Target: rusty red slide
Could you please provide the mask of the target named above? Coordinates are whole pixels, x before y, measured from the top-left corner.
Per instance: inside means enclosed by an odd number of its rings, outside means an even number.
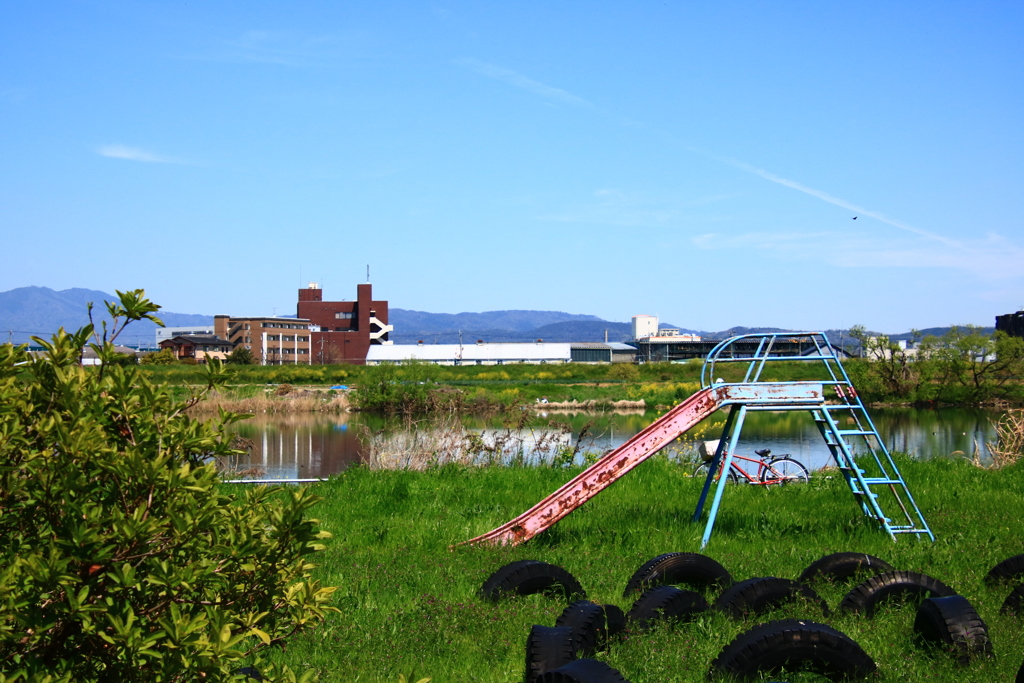
[[[694,394],[620,446],[607,454],[553,493],[519,516],[489,532],[465,542],[471,544],[515,545],[524,542],[550,527],[589,500],[629,471],[695,425],[718,410],[722,402],[719,395],[726,387],[705,389]]]
[[[462,544],[516,545],[530,539],[553,525],[589,500],[656,452],[725,405],[737,402],[762,404],[820,403],[822,399],[822,388],[820,384],[805,389],[765,383],[758,385],[716,385],[697,392],[620,446],[607,454],[553,493],[519,516],[489,532],[467,541]]]

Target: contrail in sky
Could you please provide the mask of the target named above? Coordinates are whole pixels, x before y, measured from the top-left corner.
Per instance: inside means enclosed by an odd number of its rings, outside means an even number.
[[[759,176],[767,180],[804,193],[826,202],[849,210],[861,215],[868,216],[882,222],[932,240],[957,248],[963,248],[959,242],[907,224],[888,217],[883,214],[870,210],[829,194],[825,192],[776,175],[765,170],[735,159],[713,155],[708,155],[718,160],[737,168]]]

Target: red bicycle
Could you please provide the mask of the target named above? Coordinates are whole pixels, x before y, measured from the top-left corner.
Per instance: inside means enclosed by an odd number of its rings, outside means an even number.
[[[738,483],[742,480],[754,485],[778,485],[808,482],[810,477],[809,469],[802,464],[788,455],[771,456],[771,449],[754,450],[760,458],[751,458],[734,453],[727,478],[730,483]],[[710,459],[697,467],[694,472],[694,477],[706,477],[710,467]],[[752,473],[740,465],[738,461],[742,461],[756,464],[756,471]]]

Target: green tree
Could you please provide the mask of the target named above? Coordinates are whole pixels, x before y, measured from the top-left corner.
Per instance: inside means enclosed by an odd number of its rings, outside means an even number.
[[[204,394],[198,391],[182,402],[146,380],[135,367],[108,363],[116,354],[112,342],[129,321],[155,318],[156,307],[137,290],[118,294],[121,301],[107,306],[115,323],[95,335],[92,324],[70,335],[62,330],[50,340],[35,339],[47,352],[32,358],[24,347],[0,346],[0,539],[0,682],[66,683],[71,681],[166,682],[239,680],[236,673],[243,661],[262,670],[265,681],[296,681],[294,673],[263,662],[261,652],[324,617],[332,590],[310,579],[311,557],[326,536],[307,515],[318,499],[302,489],[224,489],[212,459],[232,453],[225,427],[244,416],[223,412],[211,423],[190,419],[184,412]],[[207,391],[224,380],[224,369],[215,360],[204,367]],[[88,344],[104,362],[99,368],[82,368],[79,358]]]
[[[238,345],[226,356],[226,362],[233,365],[256,365],[256,357],[249,348],[243,345]]]
[[[903,400],[914,398],[926,378],[926,368],[917,362],[915,354],[886,335],[871,335],[864,326],[857,325],[850,328],[850,335],[860,342],[861,355],[868,363],[866,375],[868,386],[861,386],[860,391],[877,392],[885,396]],[[920,336],[914,331],[914,342]]]
[[[144,356],[141,360],[141,364],[148,365],[163,365],[178,364],[178,360],[175,355],[173,350],[168,347],[157,352],[150,353]]]
[[[1004,387],[1024,374],[1024,339],[1010,336],[1001,331],[991,335],[985,333],[982,328],[971,325],[954,325],[941,337],[929,336],[921,347],[935,366],[936,376],[944,390],[942,397],[948,400],[976,403],[998,397]]]

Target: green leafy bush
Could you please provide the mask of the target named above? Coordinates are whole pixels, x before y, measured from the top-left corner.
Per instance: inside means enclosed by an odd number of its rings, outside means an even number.
[[[175,355],[173,350],[169,348],[165,348],[160,351],[147,354],[141,360],[141,364],[148,365],[171,365],[178,364],[178,360]]]
[[[45,357],[31,358],[24,347],[0,346],[0,556],[0,681],[239,681],[238,669],[245,664],[262,670],[265,681],[309,680],[284,668],[264,665],[262,651],[323,619],[332,590],[310,580],[311,556],[326,536],[306,514],[319,499],[302,489],[225,488],[211,459],[231,452],[223,427],[242,416],[223,412],[215,423],[187,418],[184,410],[200,398],[196,393],[182,401],[142,377],[136,367],[108,364],[87,370],[78,363],[93,330],[91,325],[70,335],[61,330],[50,342],[37,339],[46,349]],[[157,308],[139,291],[120,293],[121,303],[107,305],[115,322],[111,340],[91,345],[103,361],[115,353],[111,342],[128,321],[154,317]],[[219,361],[204,366],[208,389],[224,377]]]

